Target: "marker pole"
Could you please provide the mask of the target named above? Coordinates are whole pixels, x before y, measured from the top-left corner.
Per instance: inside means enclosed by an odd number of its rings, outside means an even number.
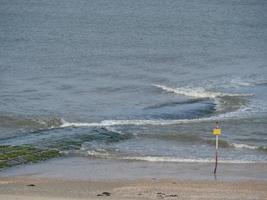
[[[221,133],[221,129],[219,127],[219,123],[220,122],[216,121],[216,127],[213,131],[213,133],[216,137],[216,146],[215,159],[215,163],[214,174],[216,174],[218,162],[218,144],[219,146],[218,142],[219,140],[219,136]]]
[[[215,164],[214,173],[215,175],[217,170],[218,156],[218,135],[216,135],[216,147],[215,160]]]

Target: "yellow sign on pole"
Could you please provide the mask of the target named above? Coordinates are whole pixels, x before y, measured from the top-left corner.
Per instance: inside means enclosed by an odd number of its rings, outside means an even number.
[[[216,128],[214,129],[213,130],[213,134],[216,135],[221,135],[221,129],[220,128]]]
[[[215,164],[214,173],[215,175],[217,170],[218,156],[218,148],[219,142],[218,144],[219,136],[220,134],[221,136],[221,129],[219,127],[219,123],[217,120],[216,124],[216,128],[214,130],[213,128],[213,133],[216,137],[216,147],[215,160]]]

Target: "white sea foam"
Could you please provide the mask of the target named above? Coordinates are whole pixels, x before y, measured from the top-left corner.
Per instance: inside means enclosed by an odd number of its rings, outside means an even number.
[[[209,163],[214,162],[213,160],[209,159],[190,159],[180,158],[172,157],[154,156],[129,156],[127,157],[122,157],[122,159],[127,160],[137,160],[141,161],[156,162],[179,162],[196,163]]]
[[[234,87],[253,87],[259,85],[266,85],[267,83],[267,81],[265,80],[260,80],[256,81],[252,80],[243,80],[239,78],[235,79],[230,80],[230,84]]]
[[[104,149],[96,149],[98,150],[93,150],[87,151],[87,152],[89,156],[102,157],[102,158],[111,156],[111,154]]]
[[[201,118],[199,119],[191,119],[171,120],[105,120],[98,123],[75,123],[67,122],[65,121],[61,126],[61,128],[68,127],[104,127],[113,126],[134,125],[138,126],[143,125],[163,125],[182,124],[197,122],[201,122],[206,121],[216,120],[216,118]]]
[[[214,99],[219,97],[223,97],[227,96],[232,97],[252,96],[254,95],[252,94],[234,94],[228,93],[214,92],[208,91],[203,88],[189,88],[183,87],[177,88],[173,88],[162,85],[155,84],[153,85],[159,88],[160,88],[165,91],[181,95],[188,96],[196,98],[210,98]]]
[[[106,152],[102,152],[96,151],[92,150],[94,151],[88,151],[88,155],[100,158],[104,158],[108,159],[109,158],[123,160],[143,161],[152,162],[165,162],[184,163],[214,163],[214,160],[212,159],[198,159],[182,158],[163,156],[120,156]],[[220,160],[220,163],[231,163],[235,164],[248,163],[256,163],[255,161],[241,160]]]
[[[239,86],[244,87],[248,87],[253,86],[255,85],[251,82],[246,81],[239,79],[232,79],[231,81],[230,79],[230,84],[235,87],[241,87]]]
[[[84,122],[83,123],[79,122],[68,122],[62,119],[62,123],[60,127],[60,128],[71,127],[105,127],[116,126],[133,125],[137,126],[154,125],[160,125],[164,126],[165,125],[186,124],[194,123],[209,122],[220,120],[221,121],[229,119],[233,119],[237,117],[240,118],[244,118],[249,116],[249,113],[250,109],[246,107],[243,107],[239,109],[239,110],[227,113],[224,113],[216,116],[208,117],[193,119],[187,119],[167,120],[139,120],[135,119],[131,120],[104,120],[104,121],[88,123]]]
[[[136,119],[130,120],[106,120],[98,122],[89,123],[83,122],[85,123],[77,122],[68,122],[64,120],[60,127],[62,128],[69,127],[103,127],[116,126],[133,125],[137,126],[154,125],[160,125],[164,126],[165,125],[186,124],[194,123],[209,122],[220,120],[221,121],[238,117],[239,118],[246,117],[250,114],[246,112],[250,109],[244,108],[237,111],[221,114],[217,116],[208,117],[193,119],[187,119],[167,120],[134,120]]]
[[[214,160],[212,159],[189,159],[183,158],[169,157],[165,157],[149,156],[145,156],[141,157],[142,156],[138,157],[123,157],[122,159],[132,160],[136,160],[152,162],[170,162],[187,163],[214,163]],[[255,163],[255,161],[239,160],[220,160],[220,163],[231,163],[235,164],[248,163]]]
[[[62,124],[60,126],[61,128],[70,127],[102,127],[106,125],[102,123],[103,122],[97,123],[89,123],[83,122],[85,123],[79,122],[68,122],[63,119],[62,120]]]
[[[225,101],[230,101],[230,99],[226,99],[222,97],[236,97],[236,98],[240,97],[244,97],[253,96],[253,94],[248,94],[230,93],[214,92],[205,90],[204,88],[186,88],[188,87],[173,88],[162,85],[154,84],[154,86],[159,88],[167,92],[168,92],[180,95],[189,96],[189,97],[198,99],[199,98],[201,99],[206,98],[211,99],[214,101],[216,110],[217,111],[220,113],[225,112],[227,111],[225,107]],[[236,101],[237,105],[240,106],[238,103],[241,101]],[[228,105],[229,106],[227,102],[226,105]]]
[[[245,144],[241,144],[233,143],[232,145],[236,148],[241,148],[252,149],[256,149],[259,147]]]
[[[108,126],[104,127],[107,128],[105,129],[111,132],[115,132],[121,134],[119,135],[123,135],[127,134],[123,132],[118,130],[113,126]]]

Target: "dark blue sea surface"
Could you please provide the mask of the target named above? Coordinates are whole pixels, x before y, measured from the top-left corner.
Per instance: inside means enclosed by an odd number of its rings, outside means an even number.
[[[70,0],[66,1],[48,0],[0,0],[0,145],[31,145],[42,148],[59,149],[64,155],[111,159],[181,162],[211,162],[214,155],[214,137],[211,132],[218,120],[222,130],[220,152],[221,162],[267,162],[267,2],[263,0],[206,0],[200,1],[148,0],[144,1],[116,0]]]

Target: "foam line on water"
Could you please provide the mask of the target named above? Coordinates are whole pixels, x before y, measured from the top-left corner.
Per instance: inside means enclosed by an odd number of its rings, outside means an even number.
[[[107,159],[111,158],[112,159],[128,160],[137,161],[156,162],[165,162],[184,163],[214,163],[214,159],[200,159],[182,158],[163,156],[121,156],[115,155],[105,152],[92,151],[88,151],[88,156],[90,156]],[[255,163],[259,161],[238,160],[220,160],[220,163],[239,164],[251,163]]]
[[[159,88],[167,92],[173,93],[186,96],[197,98],[209,98],[213,99],[221,97],[227,97],[225,96],[232,97],[240,97],[253,96],[253,94],[235,94],[218,92],[214,92],[208,91],[203,88],[191,88],[183,87],[173,88],[162,85],[157,84],[153,84],[154,86]]]
[[[124,157],[121,159],[132,160],[136,160],[152,162],[176,162],[181,163],[179,162],[186,163],[214,163],[214,160],[212,159],[190,159],[184,158],[166,157],[148,156],[141,156],[139,157]],[[234,164],[249,163],[256,163],[255,161],[239,160],[220,160],[220,163],[230,163]]]
[[[256,81],[252,80],[242,80],[241,78],[238,78],[230,80],[230,84],[234,87],[252,87],[256,86],[267,85],[267,81],[265,80],[260,80]]]
[[[212,99],[214,102],[216,106],[216,111],[219,113],[226,113],[230,111],[237,110],[241,107],[245,105],[247,101],[243,98],[246,97],[253,96],[253,94],[248,94],[230,93],[214,92],[205,90],[204,88],[199,88],[201,87],[195,88],[183,87],[173,88],[162,85],[154,84],[155,87],[159,88],[164,91],[176,94],[190,97],[194,99]]]
[[[221,121],[238,117],[239,118],[246,117],[250,114],[247,112],[251,110],[247,108],[241,108],[239,110],[227,113],[221,114],[217,116],[206,117],[202,118],[192,119],[187,119],[167,120],[134,120],[136,119],[130,120],[104,120],[104,121],[88,123],[84,122],[85,123],[77,122],[68,122],[63,119],[60,128],[71,127],[101,127],[116,126],[133,125],[137,126],[152,125],[165,125],[186,124],[193,123],[210,122],[219,120]]]
[[[259,147],[255,146],[244,144],[233,143],[232,145],[236,148],[240,148],[253,149],[259,149],[257,148]]]
[[[111,126],[130,125],[154,125],[163,125],[182,124],[196,122],[209,121],[213,119],[209,118],[202,118],[200,119],[190,119],[172,120],[105,120],[98,123],[73,123],[64,121],[62,125],[61,124],[61,128],[70,127],[102,127]]]

